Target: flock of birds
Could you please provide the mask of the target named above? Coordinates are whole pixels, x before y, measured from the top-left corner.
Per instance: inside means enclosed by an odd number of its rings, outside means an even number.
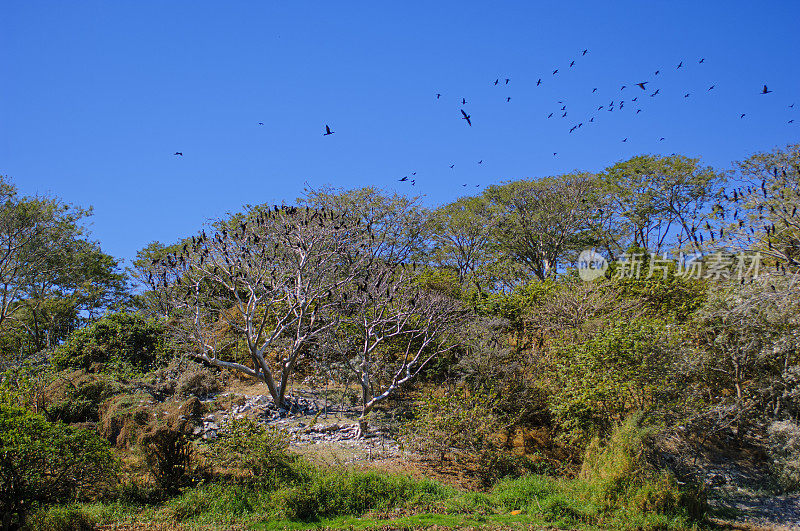
[[[595,120],[601,111],[608,112],[622,112],[627,102],[629,107],[635,107],[634,117],[642,112],[645,101],[651,100],[662,95],[661,88],[656,86],[658,80],[663,79],[662,69],[655,69],[652,74],[652,80],[646,80],[627,84],[621,82],[619,91],[620,99],[613,98],[608,104],[601,104],[591,113],[572,121],[567,120],[570,116],[566,100],[558,100],[556,108],[547,114],[546,119],[559,118],[568,121],[567,127],[570,134],[578,131],[585,127],[597,124]],[[472,114],[467,110],[468,100],[464,97],[460,97],[460,118],[469,127],[473,126]],[[490,82],[493,86],[505,87],[511,83],[511,77],[499,77]],[[416,171],[402,177],[397,181],[416,186]],[[757,94],[766,95],[773,93],[765,83]],[[336,131],[332,130],[329,124],[325,124],[323,136],[333,135]],[[710,84],[704,92],[708,93],[716,90],[716,84]],[[682,59],[677,64],[674,70],[686,69]],[[578,59],[582,58],[589,53],[589,49],[583,49],[579,54]],[[575,68],[577,59],[571,59],[567,69]],[[541,86],[545,81],[540,76],[535,83],[536,88]],[[442,100],[443,94],[439,91],[434,95],[437,101]],[[554,68],[550,77],[559,75],[559,68]],[[505,103],[511,103],[512,97],[504,94]],[[692,92],[685,92],[682,98],[687,99],[692,96]],[[594,86],[589,94],[598,94],[598,88]],[[738,117],[744,120],[748,113],[740,112]],[[700,58],[696,63],[702,66],[705,62],[705,58]],[[175,151],[174,156],[183,156],[183,152]],[[623,137],[620,142],[627,143],[629,137]],[[634,93],[624,91],[629,88],[634,89]],[[658,142],[664,141],[666,137],[660,136]],[[792,124],[795,120],[791,117],[787,123]],[[448,168],[454,169],[456,165],[451,163]],[[479,165],[483,164],[483,159],[476,161]],[[553,157],[557,156],[559,152],[552,152]],[[258,126],[263,126],[265,122],[258,122]],[[623,99],[622,95],[628,95],[628,99]],[[787,107],[794,108],[794,102]],[[462,187],[468,186],[465,182]],[[478,184],[476,188],[482,186]]]

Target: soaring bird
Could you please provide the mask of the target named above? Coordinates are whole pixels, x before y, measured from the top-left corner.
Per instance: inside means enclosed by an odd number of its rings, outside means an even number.
[[[482,158],[481,160],[478,161],[478,164],[482,164],[483,162]]]
[[[711,85],[708,89],[708,91],[709,91],[715,88],[715,85]]]
[[[175,152],[174,155],[179,156],[183,156],[183,153],[181,152]]]
[[[637,114],[641,112],[641,109],[637,109],[636,111],[636,115]]]
[[[466,98],[462,98],[462,105],[465,105],[467,103],[465,99]]]
[[[511,101],[511,97],[507,97],[507,100],[505,101],[509,102]]]
[[[554,70],[552,73],[554,76],[557,72],[558,74],[558,69]]]
[[[620,90],[624,90],[626,87],[626,85],[622,85]]]
[[[569,131],[569,133],[573,132],[577,127],[578,126],[573,126]]]
[[[649,82],[641,82],[636,84],[643,90],[646,90],[645,85]]]
[[[684,98],[688,98],[690,95],[690,93],[686,93],[684,96]]]
[[[574,59],[570,64],[569,67],[573,67],[575,63]]]
[[[567,116],[567,112],[563,112],[565,113],[562,115],[562,118]]]
[[[542,81],[541,78],[539,78],[536,84],[538,86],[540,85]]]
[[[628,138],[627,140],[627,137],[623,139],[622,142],[627,142]]]
[[[508,84],[509,83],[510,79],[506,78],[505,80],[505,84]]]
[[[747,114],[743,113],[740,115],[740,119],[745,117],[745,115]]]
[[[660,137],[659,141],[661,141],[665,140],[665,137]]]
[[[659,94],[660,90],[661,89],[657,89],[654,93],[649,96],[653,97]]]
[[[703,63],[705,59],[703,58],[702,57],[699,61],[699,64],[702,64]]]
[[[592,93],[595,93],[597,90],[597,88],[593,88]]]
[[[761,93],[762,94],[767,94],[772,92],[770,89],[769,91],[767,85],[764,85],[762,90]]]
[[[441,95],[442,94],[438,93],[436,95],[437,100],[440,99]]]
[[[547,117],[547,118],[551,118],[552,117],[554,113],[551,112]]]
[[[259,127],[260,126],[263,126],[264,124],[264,122],[258,122]]]
[[[466,113],[463,109],[461,109],[462,117],[462,119],[465,119],[469,126],[471,126],[471,122],[470,118],[471,116]]]
[[[449,166],[451,170],[452,169],[454,168],[454,164],[452,164]]]
[[[493,84],[496,85],[499,83],[499,78],[495,80]]]
[[[631,100],[634,102],[636,102],[638,99],[638,97],[635,97]]]
[[[656,70],[654,74],[654,75],[658,75],[660,72],[660,70]]]
[[[408,180],[408,178],[409,177],[405,176],[398,180],[401,182],[404,182]]]
[[[678,69],[682,67],[682,61],[678,63],[677,69]]]
[[[325,131],[324,136],[330,135],[334,133],[334,131],[331,131],[330,127],[326,124],[325,128],[326,132]]]
[[[588,51],[588,49],[584,49],[582,52],[582,55],[586,55],[586,54]]]

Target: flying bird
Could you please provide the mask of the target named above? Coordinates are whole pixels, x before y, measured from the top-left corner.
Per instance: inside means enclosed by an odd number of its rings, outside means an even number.
[[[715,85],[711,85],[708,89],[708,91],[709,91],[715,88]]]
[[[494,81],[494,85],[497,85],[499,82],[499,78]]]
[[[436,95],[437,100],[440,99],[441,95],[442,94],[438,93]]]
[[[702,58],[699,60],[699,64],[702,64],[704,62],[705,58]]]
[[[551,118],[552,117],[554,113],[551,112],[547,117],[547,118]]]
[[[539,78],[536,84],[538,86],[540,85],[542,81],[541,78]]]
[[[678,63],[677,69],[678,69],[682,67],[682,61]]]
[[[584,49],[582,52],[582,55],[586,55],[586,54],[588,51],[588,49]]]
[[[597,90],[597,88],[593,88],[592,93],[595,93]]]
[[[654,74],[654,75],[658,75],[660,72],[660,70],[656,70]]]
[[[334,131],[331,131],[330,127],[326,124],[325,128],[326,132],[325,131],[324,136],[330,135],[334,133]]]
[[[658,140],[661,141],[665,140],[665,137],[662,137]]]
[[[686,93],[684,96],[684,98],[688,98],[690,95],[690,93]]]
[[[263,126],[264,124],[264,122],[258,122],[259,127],[260,126]]]
[[[641,82],[636,84],[643,90],[646,90],[645,85],[649,82]]]
[[[624,90],[626,87],[626,85],[622,85],[620,90]]]
[[[511,101],[511,97],[507,97],[507,100],[505,101],[509,102]]]
[[[179,156],[183,156],[183,153],[181,152],[175,152],[174,155]]]
[[[569,67],[573,67],[575,63],[574,59],[570,64]]]
[[[745,115],[747,114],[743,113],[740,115],[740,119],[745,117]]]
[[[449,166],[451,170],[452,169],[454,168],[454,164],[452,164]]]
[[[505,80],[505,84],[508,84],[510,80],[511,79],[507,78]]]
[[[622,142],[627,142],[628,138],[627,140],[627,137],[623,139]]]
[[[562,115],[562,118],[567,116],[567,112],[563,112],[565,113]]]
[[[408,178],[409,177],[405,176],[398,180],[401,182],[404,182],[408,180]]]
[[[767,94],[772,92],[770,89],[769,91],[767,85],[764,85],[762,90],[761,93],[762,94]]]
[[[483,162],[482,158],[481,160],[478,161],[478,164],[482,164]]]
[[[466,98],[462,98],[462,105],[465,105],[467,103],[465,99]]]
[[[558,74],[558,69],[554,70],[552,73],[554,76],[557,72]]]
[[[462,108],[461,110],[462,115],[462,119],[466,120],[466,121],[470,127],[471,125],[471,119],[470,121],[471,116],[466,113]]]

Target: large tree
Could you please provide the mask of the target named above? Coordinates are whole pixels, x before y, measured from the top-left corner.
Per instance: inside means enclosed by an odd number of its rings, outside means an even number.
[[[621,236],[621,244],[623,248],[630,246],[640,247],[657,254],[663,252],[668,244],[673,243],[679,247],[686,243],[699,253],[702,249],[702,243],[699,238],[700,225],[712,218],[715,205],[720,201],[723,176],[709,167],[700,165],[699,160],[677,155],[666,156],[644,155],[637,156],[609,167],[601,176],[601,181],[607,193],[606,201],[613,215],[613,220]]]
[[[327,329],[335,325],[337,316],[335,310],[346,293],[347,286],[368,261],[368,255],[356,251],[370,239],[371,227],[352,217],[335,210],[276,206],[272,209],[265,207],[247,207],[246,212],[215,223],[213,236],[204,230],[161,258],[153,258],[142,273],[171,309],[169,322],[177,340],[195,357],[215,366],[236,370],[265,382],[276,404],[283,406],[290,377],[299,359]],[[227,347],[236,340],[244,340],[251,363],[230,359]]]
[[[800,266],[800,143],[768,153],[759,153],[735,164],[731,180],[736,185],[727,193],[728,205],[728,229],[725,241],[736,249],[757,251],[784,267],[796,272]]]
[[[495,233],[501,250],[516,261],[522,264],[540,280],[555,275],[559,266],[573,254],[583,248],[599,244],[593,224],[597,209],[594,200],[597,196],[596,179],[591,174],[578,173],[539,179],[534,181],[522,180],[488,188],[484,195],[496,209],[499,217]]]

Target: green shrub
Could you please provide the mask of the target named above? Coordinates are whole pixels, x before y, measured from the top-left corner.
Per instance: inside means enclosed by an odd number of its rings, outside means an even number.
[[[247,474],[248,478],[264,487],[275,489],[283,486],[287,483],[310,477],[308,465],[296,455],[288,452],[289,438],[285,432],[274,428],[269,428],[262,424],[249,419],[240,419],[231,422],[210,447],[213,462],[215,466]]]
[[[144,455],[146,465],[157,484],[167,495],[173,495],[177,493],[183,488],[199,482],[202,478],[204,471],[199,461],[190,437],[184,430],[165,422],[158,422],[150,427],[139,439],[139,445]]]
[[[26,522],[26,527],[32,531],[90,531],[96,527],[91,517],[80,507],[76,505],[69,505],[63,506],[57,505],[37,510]]]
[[[306,521],[320,518],[347,515],[361,515],[370,510],[393,508],[406,505],[415,506],[445,499],[452,494],[452,490],[435,483],[427,481],[416,481],[403,476],[393,476],[372,472],[336,472],[318,473],[308,484],[281,491],[276,495],[279,505],[287,517]]]
[[[697,487],[690,485],[681,487],[669,471],[655,467],[650,457],[650,438],[653,431],[641,425],[641,415],[634,415],[613,430],[611,437],[603,444],[596,438],[588,447],[579,477],[584,483],[588,496],[602,512],[610,513],[624,507],[646,514],[653,513],[672,515],[681,514],[695,520],[702,519],[707,509],[705,494]]]
[[[53,360],[58,368],[74,367],[89,370],[95,364],[117,363],[123,362],[140,371],[149,370],[158,359],[166,356],[168,349],[163,323],[147,319],[140,315],[120,312],[110,314],[84,328],[77,330],[54,353]]]
[[[25,515],[35,503],[46,504],[98,494],[112,484],[116,464],[107,441],[87,429],[77,429],[58,423],[50,423],[43,417],[18,408],[0,405],[0,514],[5,515],[3,525],[7,527],[20,524]]]

